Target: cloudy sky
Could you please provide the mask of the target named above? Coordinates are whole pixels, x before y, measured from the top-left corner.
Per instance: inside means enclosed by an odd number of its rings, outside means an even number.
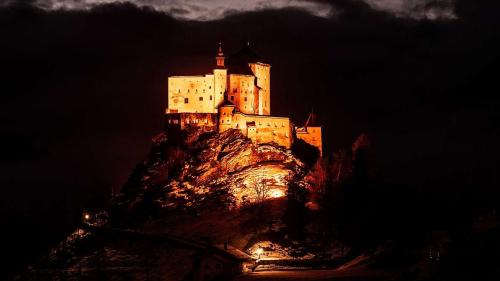
[[[200,21],[206,21],[223,19],[226,15],[245,12],[287,8],[291,7],[306,11],[314,16],[327,18],[332,17],[341,12],[341,8],[335,4],[341,1],[278,0],[269,1],[257,0],[140,0],[130,0],[129,2],[141,7],[149,7],[168,14],[180,19]],[[417,19],[452,19],[456,18],[453,7],[453,0],[347,0],[353,2],[361,2],[365,3],[375,10],[384,11],[399,17],[407,17]],[[47,10],[69,9],[67,10],[87,10],[102,4],[119,3],[128,2],[124,0],[34,0],[34,5]]]

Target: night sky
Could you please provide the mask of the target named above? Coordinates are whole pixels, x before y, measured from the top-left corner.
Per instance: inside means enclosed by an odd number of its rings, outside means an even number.
[[[225,54],[233,53],[249,41],[254,50],[271,63],[272,115],[289,116],[300,125],[313,107],[324,127],[324,145],[327,156],[341,148],[349,149],[358,134],[367,133],[373,145],[379,174],[388,182],[447,193],[451,196],[463,188],[477,190],[477,201],[497,195],[500,149],[499,108],[500,3],[495,0],[418,0],[256,1],[179,1],[141,0],[128,2],[105,0],[0,1],[0,140],[0,172],[2,233],[2,256],[10,256],[13,266],[29,261],[72,230],[84,208],[102,206],[109,198],[112,188],[119,189],[133,169],[147,154],[151,139],[162,130],[163,114],[167,99],[167,76],[178,74],[203,74],[211,71],[218,42],[222,41]]]

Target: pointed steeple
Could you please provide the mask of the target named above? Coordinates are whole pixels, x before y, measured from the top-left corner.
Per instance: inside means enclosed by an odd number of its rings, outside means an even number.
[[[310,126],[314,126],[318,125],[316,123],[316,114],[314,112],[314,108],[312,108],[307,120],[306,121],[304,127],[306,128]]]
[[[222,50],[222,44],[220,41],[219,44],[217,55],[216,58],[216,63],[217,67],[225,67],[225,59],[224,54]]]

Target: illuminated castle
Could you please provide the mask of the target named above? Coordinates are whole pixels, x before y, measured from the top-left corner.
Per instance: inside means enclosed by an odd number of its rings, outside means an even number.
[[[263,61],[252,51],[248,45],[226,60],[220,43],[216,58],[216,66],[210,74],[195,76],[174,76],[168,77],[168,107],[166,111],[167,127],[174,127],[182,130],[192,127],[197,127],[207,131],[217,131],[221,132],[230,129],[239,129],[246,136],[256,143],[269,143],[273,142],[288,149],[290,148],[295,138],[301,139],[322,151],[321,127],[314,124],[313,113],[308,119],[304,127],[294,127],[290,121],[289,117],[281,117],[271,116],[270,73],[271,66]]]

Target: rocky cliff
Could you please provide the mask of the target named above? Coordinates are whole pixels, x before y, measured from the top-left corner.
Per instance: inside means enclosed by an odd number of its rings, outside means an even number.
[[[218,207],[232,209],[274,198],[286,197],[291,183],[297,186],[303,186],[302,179],[306,172],[306,166],[289,151],[274,144],[266,144],[256,145],[237,130],[229,130],[222,133],[207,133],[191,132],[174,142],[172,136],[163,133],[154,138],[154,142],[151,154],[145,162],[140,165],[123,190],[123,200],[117,200],[116,203],[125,204],[131,204],[148,197],[156,209],[186,209],[200,207],[208,202],[212,203],[209,207]]]

